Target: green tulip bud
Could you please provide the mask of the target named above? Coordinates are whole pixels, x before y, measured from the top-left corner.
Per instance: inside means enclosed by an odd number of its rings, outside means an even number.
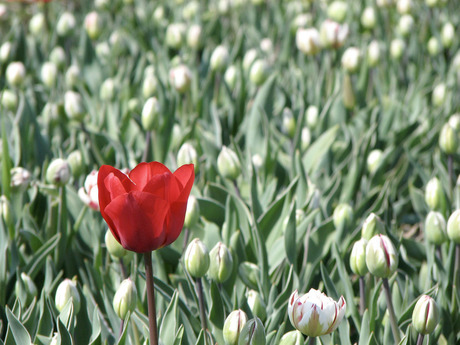
[[[338,228],[341,226],[347,226],[351,225],[354,216],[352,207],[345,203],[344,203],[337,205],[338,206],[334,209],[333,216],[333,222],[335,227]]]
[[[71,298],[74,310],[74,314],[77,314],[80,308],[80,296],[76,286],[76,282],[70,279],[66,279],[60,283],[57,289],[55,297],[55,306],[60,313]]]
[[[250,320],[246,323],[241,331],[238,342],[238,345],[265,345],[266,343],[265,330],[263,324],[259,318],[255,317],[255,318]]]
[[[194,49],[198,49],[202,47],[203,41],[202,27],[200,25],[196,24],[189,27],[187,34],[187,44],[190,48]]]
[[[115,92],[115,83],[113,79],[111,78],[107,78],[102,84],[100,90],[100,96],[101,100],[108,101],[113,100]]]
[[[248,72],[249,71],[252,65],[256,59],[257,57],[257,51],[254,49],[249,49],[245,54],[243,58],[243,63],[242,63],[244,72]]]
[[[105,236],[105,244],[107,249],[109,253],[112,257],[117,259],[124,258],[132,254],[131,253],[131,252],[123,248],[121,244],[116,240],[109,228],[106,233]]]
[[[208,270],[210,266],[210,255],[206,246],[202,241],[197,238],[195,238],[188,246],[185,253],[184,259],[185,267],[187,271],[192,277],[196,278],[200,278],[204,276]]]
[[[146,102],[142,110],[141,120],[144,130],[149,131],[153,130],[157,125],[158,119],[161,109],[160,105],[156,97],[150,97]]]
[[[217,167],[220,174],[225,178],[232,179],[236,179],[240,175],[241,171],[241,165],[239,161],[238,157],[234,151],[224,145],[217,159]]]
[[[70,119],[79,121],[83,118],[85,114],[85,110],[83,105],[83,101],[81,96],[79,93],[72,91],[68,91],[65,93],[64,100],[64,108],[66,113],[69,118]]]
[[[71,174],[69,165],[67,161],[61,158],[57,158],[52,161],[49,165],[46,172],[46,182],[54,184],[58,186],[62,186],[66,184],[70,179]]]
[[[11,57],[12,53],[12,43],[7,41],[0,46],[0,60],[2,63],[6,63]]]
[[[68,155],[67,162],[68,162],[73,176],[76,177],[80,176],[82,174],[84,166],[83,159],[81,152],[79,150],[75,150]]]
[[[246,313],[240,309],[231,312],[226,319],[224,323],[223,332],[223,336],[225,345],[237,345],[238,343],[241,331],[248,320]]]
[[[346,109],[351,109],[355,106],[356,102],[355,94],[353,88],[351,77],[348,73],[345,73],[343,81],[343,93],[342,95],[343,99],[343,103]]]
[[[451,127],[449,123],[446,123],[442,128],[442,129],[439,136],[439,144],[442,151],[447,154],[450,155],[455,153],[457,149],[458,143],[458,139],[456,131]]]
[[[184,143],[180,148],[177,155],[177,165],[180,166],[187,164],[194,164],[195,172],[197,171],[198,167],[198,156],[197,152],[193,146],[189,143]]]
[[[421,334],[425,335],[433,332],[438,324],[440,319],[438,307],[434,299],[426,295],[422,295],[417,302],[414,308],[412,316],[412,323],[416,331]]]
[[[144,98],[148,98],[154,96],[157,90],[158,86],[158,81],[156,77],[152,72],[152,74],[148,73],[145,77],[143,82],[142,91]]]
[[[10,183],[11,187],[14,192],[23,192],[28,189],[31,179],[31,175],[29,171],[21,167],[16,167],[12,169],[10,174],[11,178]]]
[[[184,19],[189,20],[193,19],[196,16],[200,9],[200,5],[197,1],[193,0],[191,1],[189,1],[184,7],[182,11],[182,16],[183,14]]]
[[[434,176],[427,184],[425,192],[425,200],[428,206],[432,210],[438,210],[443,211],[446,202],[445,197],[444,191],[442,187],[441,182]]]
[[[367,50],[367,61],[370,67],[374,67],[377,66],[380,60],[380,46],[378,41],[374,40],[369,43]]]
[[[297,15],[296,15],[294,19],[291,24],[290,30],[291,34],[295,34],[300,28],[305,28],[312,25],[312,15],[309,13],[302,13]],[[301,6],[299,9],[294,10],[295,12],[300,11],[302,10]]]
[[[156,7],[153,13],[153,17],[154,21],[158,23],[162,21],[165,17],[165,10],[163,6],[160,6]]]
[[[293,114],[291,109],[287,108],[284,108],[282,114],[282,126],[283,132],[287,134],[289,138],[293,138],[295,134],[296,128],[296,122]]]
[[[433,88],[432,99],[432,103],[437,107],[441,106],[444,104],[446,97],[447,89],[445,84],[443,83],[436,85],[434,89]]]
[[[296,45],[299,50],[306,55],[316,55],[321,49],[321,41],[319,31],[315,28],[299,28],[296,33]]]
[[[376,24],[376,16],[375,11],[373,7],[366,7],[363,11],[361,17],[361,23],[364,28],[369,30],[374,28]]]
[[[375,276],[382,278],[387,278],[391,276],[396,270],[398,265],[398,256],[394,247],[391,241],[386,235],[378,234],[373,237],[368,243],[366,247],[366,264],[368,268],[369,272]]]
[[[439,54],[441,47],[440,43],[436,37],[431,37],[428,41],[427,45],[427,49],[429,53],[431,56],[435,56]]]
[[[210,67],[211,71],[219,71],[223,69],[227,66],[229,58],[229,54],[228,49],[224,46],[220,46],[222,45],[216,47],[211,56],[210,61]]]
[[[7,66],[6,73],[6,79],[9,84],[14,87],[18,87],[23,84],[26,74],[26,72],[25,67],[23,63],[18,61],[19,62],[12,62]]]
[[[18,103],[18,99],[15,92],[8,89],[6,89],[2,91],[1,96],[1,103],[2,107],[13,112],[16,111]]]
[[[391,57],[395,60],[399,60],[402,56],[404,52],[405,48],[405,44],[403,40],[398,38],[394,39],[393,39],[390,44],[390,53]]]
[[[459,132],[460,130],[460,113],[456,113],[452,115],[449,118],[448,122],[451,127],[457,132]]]
[[[460,210],[455,210],[450,216],[447,223],[447,234],[449,238],[457,244],[460,244]]]
[[[304,343],[304,338],[301,332],[297,330],[295,330],[287,333],[282,336],[280,340],[279,345],[303,345]]]
[[[137,293],[136,288],[133,281],[129,277],[128,279],[123,280],[115,294],[113,301],[113,307],[115,312],[120,319],[125,320],[126,316],[127,316],[128,312],[133,312],[136,307],[137,299]]]
[[[14,221],[11,209],[11,205],[9,199],[4,195],[3,194],[0,198],[0,214],[7,227],[13,226],[14,225]]]
[[[200,215],[200,211],[198,201],[193,195],[190,195],[188,200],[184,222],[184,227],[189,229],[192,228],[198,223]]]
[[[412,1],[413,0],[398,0],[396,6],[397,4],[397,9],[400,14],[407,14],[411,12],[413,6]]]
[[[385,226],[381,219],[375,213],[371,213],[366,219],[363,224],[361,232],[361,235],[364,239],[369,240],[374,236],[378,234],[384,233],[385,229]]]
[[[33,298],[37,296],[37,289],[35,284],[31,278],[26,274],[22,272],[19,278],[16,282],[15,286],[15,290],[16,296],[22,298],[21,300],[23,304],[24,305],[28,305],[32,302]]]
[[[273,43],[271,39],[269,38],[263,38],[260,43],[260,47],[261,51],[268,55],[272,54],[273,52]]]
[[[38,37],[43,34],[43,33],[45,26],[45,17],[43,13],[37,13],[30,19],[29,24],[29,30],[31,34],[35,37]]]
[[[443,215],[440,212],[430,211],[427,216],[425,222],[425,234],[428,241],[436,245],[440,245],[446,241],[447,239],[446,226],[446,222]]]
[[[53,63],[60,69],[64,68],[66,65],[66,54],[63,48],[59,46],[55,46],[51,51],[49,60]]]
[[[269,74],[269,69],[270,69],[268,64],[265,60],[259,59],[252,64],[250,71],[249,79],[254,85],[259,86],[263,84],[267,78]]]
[[[426,3],[428,7],[432,8],[437,6],[439,1],[440,0],[425,0],[425,4]]]
[[[169,48],[176,49],[180,49],[183,43],[185,31],[186,29],[185,24],[181,23],[172,23],[167,27],[165,39],[166,44]]]
[[[383,161],[383,153],[380,149],[375,149],[370,152],[367,159],[366,164],[367,162],[367,170],[368,170],[370,174],[374,174],[378,169],[382,163]]]
[[[341,60],[342,66],[345,70],[346,71],[350,73],[355,73],[360,65],[361,59],[361,53],[359,49],[359,48],[354,47],[350,47],[345,50],[345,51],[342,56]]]
[[[330,48],[337,49],[343,45],[349,33],[349,29],[347,24],[340,24],[330,19],[326,19],[321,25],[320,31],[320,35],[323,46]]]
[[[310,146],[311,140],[311,132],[309,128],[307,127],[303,127],[301,133],[301,150],[304,151]]]
[[[210,252],[209,255],[210,259],[210,263],[208,273],[209,278],[219,283],[225,282],[230,276],[232,272],[233,268],[233,258],[230,250],[222,243],[218,242]]]
[[[340,23],[344,22],[345,19],[347,15],[348,9],[348,5],[346,2],[337,0],[330,3],[327,9],[327,13],[329,18]]]
[[[95,47],[96,54],[99,59],[104,62],[108,61],[108,60],[111,55],[111,49],[108,43],[109,42],[104,41],[103,42],[97,43]]]
[[[78,83],[80,80],[80,70],[77,65],[73,65],[68,68],[66,73],[65,76],[65,80],[66,86],[70,89],[75,88]]]
[[[260,275],[260,271],[259,267],[255,264],[250,262],[243,262],[239,265],[238,270],[238,272],[241,279],[245,285],[252,289],[256,289],[259,285],[257,283]]]
[[[59,36],[67,36],[71,34],[75,28],[76,26],[76,20],[73,14],[69,12],[64,12],[60,17],[58,20],[56,27],[56,31]]]
[[[57,77],[58,70],[56,65],[54,63],[50,62],[45,62],[42,67],[41,70],[41,79],[44,85],[50,88],[51,88],[55,85]]]
[[[87,14],[84,21],[84,26],[87,33],[90,38],[90,39],[95,40],[101,35],[103,28],[103,24],[104,26],[102,19],[97,12],[94,11]]]
[[[364,237],[362,239],[354,243],[350,257],[350,267],[354,273],[360,276],[364,276],[368,271],[366,263],[366,251],[367,241]]]
[[[224,75],[224,79],[230,90],[232,90],[235,88],[237,79],[237,68],[233,65],[232,65],[228,67]]]
[[[170,70],[170,80],[173,87],[180,93],[184,93],[189,90],[191,83],[191,74],[190,69],[186,66],[181,64]]]
[[[250,308],[253,315],[256,316],[262,320],[262,321],[266,319],[267,315],[266,310],[266,306],[260,295],[257,291],[253,290],[249,290],[247,293],[247,301],[249,308]]]
[[[306,120],[306,122],[309,128],[313,129],[317,126],[319,118],[319,108],[313,105],[309,105],[305,112]]]
[[[455,29],[452,23],[448,22],[443,25],[441,33],[441,37],[442,43],[445,48],[450,48],[452,45],[454,41],[455,35]]]

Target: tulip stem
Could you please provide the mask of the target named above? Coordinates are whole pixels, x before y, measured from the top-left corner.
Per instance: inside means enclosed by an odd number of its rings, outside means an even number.
[[[360,314],[363,315],[365,310],[366,305],[365,300],[365,285],[364,276],[360,276],[359,279],[360,300]]]
[[[454,268],[453,287],[453,294],[455,294],[455,292],[458,287],[458,280],[460,273],[460,244],[456,244],[455,251],[455,259]]]
[[[206,333],[207,331],[207,325],[205,307],[204,303],[203,290],[201,278],[197,277],[199,278],[196,278],[196,289],[198,297],[199,303],[200,314],[201,324],[205,337],[205,343],[208,344]]]
[[[120,339],[123,333],[124,325],[125,322],[124,319],[122,319],[120,325],[119,335],[119,339]]]
[[[308,345],[315,345],[316,343],[316,337],[309,337]]]
[[[125,267],[124,262],[122,258],[120,258],[119,261],[121,271],[123,278],[124,279],[128,278],[127,270],[126,269],[126,265]]]
[[[151,252],[146,252],[148,253],[144,253],[144,259],[145,263],[147,292],[148,304],[148,310],[150,337],[150,345],[158,345],[158,336],[156,315],[155,298],[154,293],[154,289],[153,270],[152,265]]]
[[[383,278],[383,287],[385,295],[387,302],[388,309],[390,320],[392,330],[394,338],[396,344],[399,344],[401,340],[394,309],[393,306],[389,284],[387,278]]]
[[[418,337],[417,341],[417,345],[422,345],[424,340],[424,336],[423,334],[419,334]]]
[[[150,131],[146,131],[145,140],[145,146],[143,154],[141,160],[142,158],[142,162],[146,162],[148,157],[150,144],[151,138],[151,133]]]
[[[449,190],[450,194],[451,206],[453,203],[453,189],[452,187],[454,178],[453,165],[453,155],[451,154],[450,153],[447,157],[448,168],[449,180]]]

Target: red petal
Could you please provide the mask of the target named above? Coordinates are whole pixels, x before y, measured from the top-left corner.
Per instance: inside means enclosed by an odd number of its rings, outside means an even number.
[[[143,190],[145,187],[155,176],[165,174],[171,174],[170,170],[162,164],[158,162],[152,162],[148,163],[144,162],[137,165],[129,174],[129,178],[137,185],[136,190]]]
[[[112,221],[114,228],[113,230],[119,235],[121,245],[126,249],[140,253],[148,252],[159,248],[163,246],[165,241],[165,230],[164,223],[166,214],[168,213],[169,207],[167,202],[150,194],[137,191],[121,195],[110,202],[105,209],[105,213]]]
[[[168,215],[166,216],[165,223],[165,228],[167,229],[165,242],[164,246],[168,245],[175,241],[181,233],[184,223],[185,216],[187,203],[172,203],[170,206],[170,210]]]
[[[178,202],[183,202],[187,203],[189,195],[193,185],[195,177],[194,168],[194,164],[188,164],[182,166],[175,171],[173,175],[179,180],[183,188],[180,194],[177,199]]]

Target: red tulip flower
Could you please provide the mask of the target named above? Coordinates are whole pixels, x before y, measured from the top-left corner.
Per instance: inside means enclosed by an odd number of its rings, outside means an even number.
[[[127,175],[109,165],[103,165],[99,170],[97,183],[98,187],[100,212],[117,240],[125,249],[140,253],[146,253],[161,248],[174,242],[180,234],[183,226],[188,198],[194,181],[194,164],[183,165],[173,173],[165,166],[157,161],[150,163],[140,163]]]

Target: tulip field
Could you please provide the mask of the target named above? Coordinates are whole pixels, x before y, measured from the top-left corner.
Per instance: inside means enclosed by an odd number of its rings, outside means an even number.
[[[460,344],[460,3],[456,0],[81,0],[7,0],[0,3],[0,345],[159,345],[321,345]]]

